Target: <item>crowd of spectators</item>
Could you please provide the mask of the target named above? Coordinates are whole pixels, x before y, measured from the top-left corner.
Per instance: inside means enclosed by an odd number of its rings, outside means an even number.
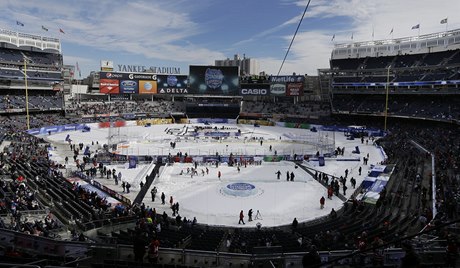
[[[313,102],[301,102],[297,103],[287,102],[279,102],[275,103],[271,102],[249,101],[243,101],[242,111],[246,113],[279,114],[285,116],[300,116],[305,118],[312,117],[318,118],[319,117],[328,116],[330,113],[330,107],[327,103]]]
[[[438,214],[432,221],[426,204],[419,210],[410,211],[411,220],[423,216],[427,220],[419,227],[436,228],[446,222],[457,218],[457,210],[460,203],[460,193],[458,189],[460,156],[459,128],[451,125],[445,127],[437,125],[411,125],[393,124],[390,129],[390,133],[383,141],[387,141],[384,146],[389,159],[414,159],[399,171],[410,178],[418,195],[422,195],[424,185],[418,180],[419,176],[427,180],[426,172],[419,175],[416,166],[422,165],[429,160],[425,153],[413,151],[410,140],[414,140],[434,154],[436,163],[436,189],[427,188],[424,199],[429,200],[430,192],[435,191],[437,196],[436,205]],[[52,166],[48,160],[46,146],[42,145],[45,141],[18,131],[25,129],[25,116],[1,117],[0,133],[4,139],[13,142],[5,150],[0,159],[3,174],[11,175],[12,181],[0,180],[0,185],[3,192],[7,191],[15,194],[9,200],[4,199],[2,204],[14,216],[19,206],[28,210],[41,208],[36,199],[36,193],[20,180],[20,175],[17,171],[18,165],[11,165],[8,161],[21,162],[24,168],[33,163],[40,162]],[[127,207],[123,206],[109,207],[106,201],[93,192],[89,192],[77,184],[67,184],[63,181],[64,187],[70,187],[77,199],[94,209],[92,220],[108,217],[106,212],[111,212],[110,217],[135,216],[139,217],[135,235],[154,238],[171,223],[167,215],[157,215],[153,209],[140,206]],[[247,111],[261,113],[305,114],[314,113],[318,114],[328,109],[320,104],[300,103],[295,106],[300,112],[294,109],[292,104],[285,103],[275,106],[268,103],[245,102]],[[361,249],[360,242],[334,229],[324,228],[308,239],[308,244],[313,244],[320,249],[332,249],[331,245],[340,245],[340,248]],[[27,223],[19,217],[14,218],[9,225],[2,222],[3,226],[34,234],[44,234],[60,225],[51,215],[45,219]],[[102,111],[126,113],[138,111],[135,106],[149,106],[144,104],[152,102],[131,102],[127,102],[75,104],[78,110],[84,110],[89,113]],[[391,237],[390,227],[385,223],[393,220],[397,223],[403,220],[396,217],[383,218],[384,214],[376,210],[376,214],[367,214],[363,216],[383,216],[354,227],[362,234],[362,229],[385,231],[370,234],[366,233],[367,241],[384,236]],[[32,115],[31,127],[66,123],[71,121],[57,114],[49,115]],[[194,226],[194,221],[175,217],[173,224],[184,229]],[[440,237],[456,241],[455,234],[444,229],[435,230]],[[172,102],[161,101],[150,107],[171,109]],[[380,200],[388,212],[396,208],[391,206],[401,202]],[[400,199],[404,192],[398,197],[396,190],[394,195],[387,194],[384,198]],[[412,103],[400,105],[394,100],[391,107],[406,107]],[[349,218],[355,211],[366,212],[365,208],[361,207],[350,211]],[[62,174],[51,172],[51,176],[62,180]],[[356,102],[357,110],[366,106],[361,102]],[[339,220],[335,219],[329,223],[336,222],[342,219],[339,215]],[[443,107],[443,105],[435,105],[434,109]],[[308,230],[304,230],[306,234],[301,236],[307,238]],[[347,235],[358,233],[355,229]],[[403,188],[409,192],[410,188]],[[342,103],[345,107],[346,100]]]
[[[48,110],[62,110],[62,96],[59,92],[55,93],[51,94],[43,95],[29,95],[28,97],[29,101],[29,105],[28,109],[33,110],[47,111]],[[25,95],[4,95],[0,96],[1,100],[0,105],[0,109],[4,111],[8,111],[10,109],[20,109],[25,111],[26,107],[26,99]]]
[[[82,102],[72,101],[67,105],[66,110],[70,113],[74,113],[78,115],[112,114],[142,113],[157,114],[166,114],[168,115],[172,112],[184,112],[181,107],[180,103],[176,103],[166,100],[160,99],[153,101],[140,100],[126,101],[112,101],[92,102],[94,101],[86,102]]]

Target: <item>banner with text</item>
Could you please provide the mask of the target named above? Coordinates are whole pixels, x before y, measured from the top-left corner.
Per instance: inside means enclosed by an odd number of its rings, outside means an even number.
[[[254,84],[250,83],[252,84],[241,84],[240,93],[240,95],[245,96],[251,95],[256,96],[268,96],[270,93],[270,84]]]
[[[186,75],[157,75],[158,94],[188,94],[188,76]]]
[[[100,81],[99,85],[100,93],[111,94],[157,94],[157,75],[148,73],[128,73],[106,72],[100,72]]]
[[[120,93],[119,84],[119,80],[115,79],[100,79],[100,93],[111,94],[118,94]]]
[[[293,75],[291,76],[269,76],[270,88],[270,94],[274,96],[301,96],[303,93],[303,84],[305,80],[304,76]]]

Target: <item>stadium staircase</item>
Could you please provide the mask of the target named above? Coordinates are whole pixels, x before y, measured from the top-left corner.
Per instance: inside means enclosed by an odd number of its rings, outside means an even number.
[[[329,182],[331,179],[338,180],[339,178],[332,175],[328,174],[324,172],[321,172],[309,167],[307,167],[302,164],[298,163],[298,161],[294,162],[302,169],[307,172],[310,176],[327,189],[329,185],[328,185],[324,182],[315,178],[314,172],[318,172],[318,174],[322,173],[326,174],[329,178]],[[337,197],[344,202],[348,201],[347,200],[347,196],[346,198],[343,194],[341,194],[339,190],[339,194]]]

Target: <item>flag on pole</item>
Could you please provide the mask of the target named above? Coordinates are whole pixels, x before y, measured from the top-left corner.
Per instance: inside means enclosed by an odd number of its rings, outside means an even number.
[[[60,28],[59,27],[59,32],[65,34],[65,32]]]
[[[440,24],[444,24],[448,23],[448,18],[444,18],[446,19],[442,19],[440,22]]]
[[[392,28],[389,34],[391,34],[389,35],[393,34],[394,28]]]
[[[335,39],[335,33],[332,37],[331,41],[334,41]]]
[[[49,29],[42,25],[41,27],[44,31],[48,31]]]
[[[420,28],[420,24],[418,24],[416,25],[411,28],[412,30],[415,29],[419,29]]]
[[[22,22],[16,21],[16,24],[20,26],[24,27],[24,24]]]

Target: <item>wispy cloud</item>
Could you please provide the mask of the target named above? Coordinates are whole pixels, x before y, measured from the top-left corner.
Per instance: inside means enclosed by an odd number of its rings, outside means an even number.
[[[161,1],[137,0],[129,1],[117,0],[105,1],[79,0],[70,5],[68,1],[50,0],[45,1],[23,0],[0,0],[0,26],[43,35],[42,24],[51,30],[46,35],[57,36],[63,40],[65,62],[73,57],[90,58],[87,53],[92,52],[96,59],[87,64],[92,66],[99,61],[98,54],[106,54],[102,57],[116,58],[121,55],[156,62],[162,61],[175,62],[184,66],[196,64],[212,64],[215,60],[229,57],[225,53],[244,53],[259,60],[261,69],[271,73],[277,72],[307,0],[266,0],[263,16],[258,16],[258,25],[266,25],[266,28],[257,29],[253,27],[235,26],[235,19],[245,16],[254,16],[254,5],[239,10],[237,15],[230,8],[225,17],[230,21],[203,19],[220,12],[222,4],[212,0],[188,1]],[[318,68],[328,67],[333,44],[330,39],[335,35],[335,42],[351,42],[351,33],[356,41],[370,40],[374,31],[374,39],[387,39],[392,28],[394,29],[393,38],[415,35],[419,32],[410,29],[420,22],[420,34],[443,31],[446,26],[439,23],[442,18],[449,17],[449,29],[460,28],[460,20],[457,15],[460,5],[459,0],[404,0],[316,0],[311,2],[301,27],[283,69],[283,73],[302,73],[315,74]],[[236,0],[234,5],[250,5],[246,0]],[[291,13],[286,17],[279,14],[280,8]],[[14,24],[17,19],[23,22],[26,27],[19,27]],[[66,46],[79,48],[80,52],[66,50]],[[59,34],[59,28],[65,29],[66,34]],[[215,30],[213,23],[219,24],[219,31]]]

